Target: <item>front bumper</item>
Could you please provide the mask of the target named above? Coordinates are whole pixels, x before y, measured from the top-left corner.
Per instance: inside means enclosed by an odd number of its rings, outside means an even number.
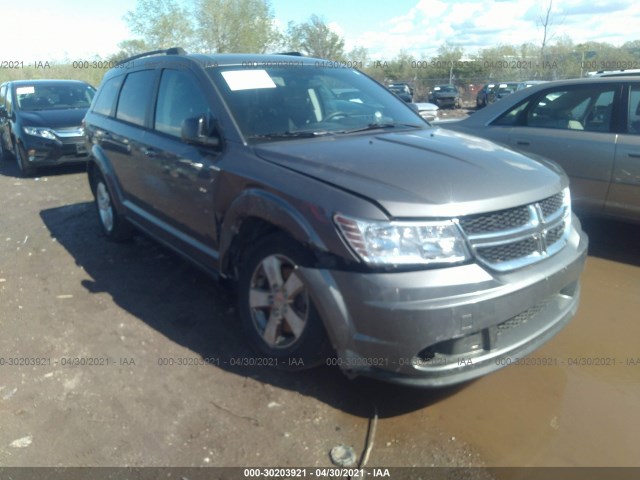
[[[88,153],[83,136],[70,137],[54,140],[29,135],[25,135],[22,142],[27,158],[28,163],[35,167],[52,165],[69,164],[86,162],[88,159]]]
[[[305,268],[301,272],[324,322],[337,354],[327,363],[338,365],[350,376],[370,376],[401,384],[429,387],[444,386],[466,381],[498,369],[530,353],[555,335],[575,314],[579,300],[579,278],[586,260],[588,240],[574,216],[574,227],[567,244],[560,252],[533,265],[505,273],[493,272],[477,264],[423,271],[392,273],[365,273]]]
[[[434,99],[433,103],[437,105],[442,108],[453,107],[456,105],[456,97],[440,97]]]

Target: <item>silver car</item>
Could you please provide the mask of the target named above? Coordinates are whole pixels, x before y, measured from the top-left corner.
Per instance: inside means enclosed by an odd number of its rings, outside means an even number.
[[[430,122],[438,121],[438,113],[439,107],[433,103],[425,102],[419,102],[415,103],[415,107],[422,118]]]
[[[572,198],[575,208],[586,213],[616,217],[629,221],[640,222],[640,76],[578,79],[545,83],[519,91],[461,121],[441,126],[496,141],[525,153],[538,155],[554,161],[561,165],[570,177]]]

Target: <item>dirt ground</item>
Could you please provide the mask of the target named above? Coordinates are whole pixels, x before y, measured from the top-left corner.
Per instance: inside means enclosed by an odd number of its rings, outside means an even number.
[[[109,243],[101,235],[83,168],[48,169],[35,179],[19,179],[15,163],[4,161],[0,167],[0,467],[37,466],[171,466],[332,467],[329,451],[337,445],[351,446],[361,461],[368,449],[366,467],[435,466],[445,467],[488,466],[619,466],[640,467],[638,403],[640,399],[640,321],[640,276],[639,227],[594,219],[584,224],[592,242],[583,282],[583,297],[579,313],[569,326],[530,358],[537,359],[526,365],[513,365],[476,381],[458,387],[434,391],[403,388],[369,380],[350,381],[335,368],[326,367],[295,374],[240,363],[250,355],[240,332],[232,295],[189,264],[140,234],[128,244]],[[457,478],[500,478],[500,473],[478,469]]]

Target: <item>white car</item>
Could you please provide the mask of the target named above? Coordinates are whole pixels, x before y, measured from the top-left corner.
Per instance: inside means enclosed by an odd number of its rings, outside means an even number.
[[[433,103],[425,102],[419,103],[414,103],[418,110],[418,112],[422,118],[430,122],[437,121],[438,119],[438,113],[439,107]]]

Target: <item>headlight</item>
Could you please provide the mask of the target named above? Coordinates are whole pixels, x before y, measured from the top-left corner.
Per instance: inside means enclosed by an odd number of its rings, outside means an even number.
[[[56,136],[53,131],[47,128],[37,127],[23,127],[24,132],[29,135],[42,137],[47,139],[56,140]]]
[[[335,214],[334,220],[339,230],[349,245],[363,261],[369,264],[376,265],[425,265],[442,263],[447,264],[462,262],[470,258],[464,239],[456,223],[450,220],[446,221],[420,222],[393,222],[364,220],[351,218],[340,214]]]

